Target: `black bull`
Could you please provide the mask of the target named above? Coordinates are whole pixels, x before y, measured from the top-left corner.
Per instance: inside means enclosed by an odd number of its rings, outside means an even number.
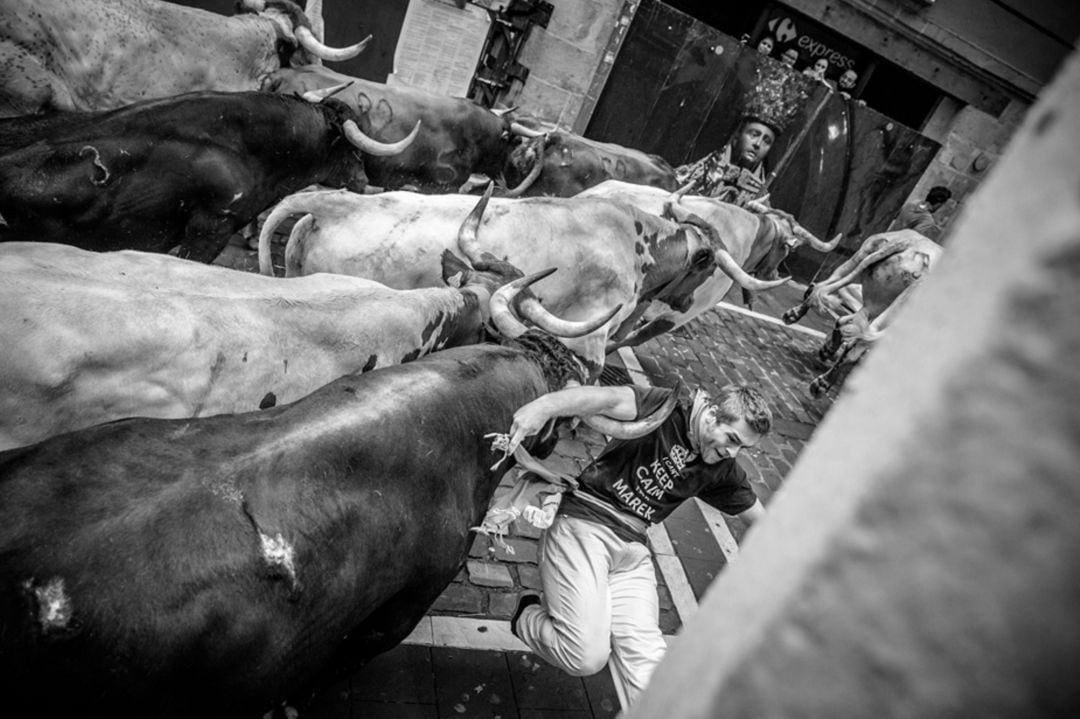
[[[298,402],[265,411],[192,420],[124,419],[0,454],[0,671],[5,678],[4,707],[18,716],[73,715],[92,709],[123,716],[248,716],[301,696],[401,642],[463,565],[472,539],[467,528],[478,524],[505,469],[485,434],[507,431],[514,410],[545,391],[561,387],[576,372],[565,348],[529,333],[517,347],[472,346],[444,351],[406,365],[341,378]]]
[[[8,223],[3,240],[62,242],[91,250],[133,249],[162,252],[180,244],[180,256],[209,263],[223,249],[230,235],[282,197],[314,183],[362,191],[367,183],[360,151],[347,139],[345,125],[355,116],[344,104],[332,99],[319,103],[268,93],[227,93],[207,92],[139,103],[114,111],[0,120],[0,139],[9,151],[0,158],[0,213]],[[366,152],[400,151],[395,147],[372,143],[363,148]],[[41,132],[40,140],[12,150],[25,140],[27,131]]]

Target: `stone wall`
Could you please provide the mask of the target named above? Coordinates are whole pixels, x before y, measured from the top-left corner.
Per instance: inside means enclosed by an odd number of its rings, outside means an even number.
[[[530,69],[530,74],[518,98],[510,100],[524,112],[568,130],[574,125],[598,72],[602,72],[602,62],[612,35],[619,27],[619,16],[625,0],[553,0],[554,9],[547,28],[536,27],[532,31],[518,60]]]

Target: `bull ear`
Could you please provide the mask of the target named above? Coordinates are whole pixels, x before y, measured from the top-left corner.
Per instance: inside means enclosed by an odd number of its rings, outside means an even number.
[[[444,283],[451,287],[459,288],[465,285],[468,277],[472,269],[467,263],[455,255],[447,249],[443,251],[442,258],[442,276]]]

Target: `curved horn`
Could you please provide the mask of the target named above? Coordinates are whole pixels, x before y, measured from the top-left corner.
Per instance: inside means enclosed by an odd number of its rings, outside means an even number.
[[[501,287],[493,294],[489,304],[491,318],[499,332],[506,337],[514,338],[519,336],[529,329],[527,325],[521,321],[511,307],[517,295],[526,288],[556,271],[556,268],[551,268],[517,279]],[[585,333],[595,330],[610,320],[621,308],[621,304],[605,315],[586,322],[572,323],[556,317],[544,309],[541,314],[529,318],[541,329],[556,336],[559,329],[570,329],[575,331],[592,326]],[[528,298],[527,302],[540,303],[534,298]],[[540,317],[541,321],[536,323],[536,317]]]
[[[478,229],[484,211],[492,194],[494,183],[489,181],[482,197],[463,222],[458,232],[458,245],[460,250],[473,265],[483,264],[482,253],[480,249],[477,234]]]
[[[666,420],[677,405],[677,392],[671,392],[668,397],[660,407],[649,416],[636,420],[630,421],[616,420],[602,415],[582,416],[581,420],[588,426],[614,439],[632,439],[641,437],[653,431]]]
[[[515,134],[533,139],[546,135],[544,131],[530,129],[518,122],[515,121],[510,123],[510,129]]]
[[[527,175],[518,186],[507,190],[505,194],[506,197],[518,197],[528,190],[540,175],[543,169],[543,140],[539,140],[540,147],[537,151],[533,166]]]
[[[673,204],[678,204],[685,195],[688,194],[695,182],[692,181],[678,188],[671,193],[665,202],[665,206]]]
[[[371,34],[363,40],[353,45],[342,48],[332,48],[322,43],[307,26],[297,26],[294,30],[294,34],[299,44],[311,54],[325,61],[338,62],[347,60],[355,57],[365,50],[372,38]]]
[[[821,252],[830,252],[837,247],[844,233],[839,233],[833,240],[826,242],[819,239],[800,225],[793,223],[792,228],[793,234],[814,249]]]
[[[717,264],[729,277],[743,288],[752,291],[760,291],[770,289],[787,283],[791,278],[784,278],[768,281],[755,278],[748,274],[734,259],[727,250],[720,248],[714,248],[715,256]]]
[[[574,338],[586,335],[598,329],[609,321],[621,308],[621,303],[604,315],[585,321],[572,321],[559,318],[547,310],[536,297],[522,297],[518,304],[518,310],[520,315],[551,335],[559,337]]]
[[[354,83],[349,81],[323,88],[320,88],[304,92],[301,97],[308,102],[317,103],[345,89]]]
[[[418,134],[422,122],[418,121],[408,136],[394,143],[381,143],[369,137],[363,133],[352,119],[344,121],[343,131],[348,140],[358,148],[369,154],[377,156],[386,156],[399,154],[403,151],[414,141]]]

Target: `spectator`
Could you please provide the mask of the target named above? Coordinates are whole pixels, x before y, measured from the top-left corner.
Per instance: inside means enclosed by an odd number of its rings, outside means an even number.
[[[916,203],[911,203],[903,207],[890,229],[896,230],[903,229],[912,229],[937,242],[940,231],[934,215],[952,196],[951,190],[943,186],[934,186],[928,192],[924,202]]]
[[[810,78],[822,83],[826,83],[825,76],[829,68],[829,64],[827,58],[818,58],[814,63],[803,70],[803,74]]]
[[[799,53],[797,49],[792,47],[790,47],[781,54],[781,62],[788,67],[794,69],[799,57]]]
[[[774,42],[773,38],[769,36],[764,36],[758,43],[756,47],[757,52],[765,56],[770,56],[774,48]]]

